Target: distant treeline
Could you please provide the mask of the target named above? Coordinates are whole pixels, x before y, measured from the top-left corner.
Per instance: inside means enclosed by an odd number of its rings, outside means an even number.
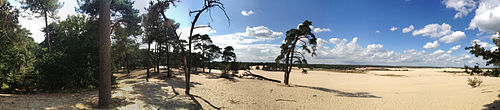
[[[399,66],[381,65],[352,65],[334,64],[307,64],[300,65],[294,64],[293,66],[301,68],[307,68],[327,69],[352,69],[368,67],[375,67],[394,68],[446,68],[444,67],[424,66]],[[260,68],[265,68],[262,66],[273,68],[278,68],[282,65],[277,65],[276,63],[272,62],[238,62],[242,65],[249,66],[260,66]],[[221,63],[219,62],[213,62],[216,63]],[[459,68],[458,66],[457,68]]]

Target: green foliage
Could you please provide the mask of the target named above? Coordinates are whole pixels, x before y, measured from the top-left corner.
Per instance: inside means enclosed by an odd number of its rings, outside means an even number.
[[[43,90],[51,91],[70,90],[74,90],[97,87],[98,83],[97,81],[98,77],[98,49],[97,44],[98,40],[97,35],[97,21],[88,18],[84,16],[70,16],[64,21],[50,24],[48,28],[53,36],[52,53],[46,53],[41,56],[39,64],[37,68],[40,73],[40,85]]]
[[[488,50],[482,47],[476,42],[474,42],[474,45],[470,47],[467,47],[464,49],[469,50],[470,53],[475,55],[477,57],[482,56],[483,59],[487,61],[486,65],[488,65],[492,64],[497,67],[499,67],[500,65],[500,50],[498,49],[492,50]],[[492,38],[492,39],[496,46],[500,46],[500,38]]]
[[[62,7],[62,4],[58,3],[59,0],[21,0],[21,4],[23,4],[24,5],[20,7],[26,10],[30,10],[32,12],[40,14],[40,15],[36,17],[40,17],[44,16],[44,13],[46,13],[52,18],[56,18],[56,16],[52,16],[56,14],[58,9]]]
[[[224,62],[228,62],[234,60],[236,60],[236,56],[234,52],[234,48],[232,46],[228,46],[226,47],[225,47],[223,52],[222,53],[222,59]]]
[[[468,85],[474,88],[479,86],[483,83],[482,79],[480,79],[476,77],[472,78],[474,79],[468,78],[467,77]]]
[[[498,77],[500,73],[498,67],[500,67],[500,50],[498,49],[492,50],[488,50],[482,47],[476,42],[474,42],[474,45],[470,47],[467,47],[464,49],[469,50],[470,53],[475,55],[477,57],[482,56],[483,59],[487,61],[486,64],[487,65],[493,64],[496,68],[491,71],[486,72],[482,75],[489,76]],[[470,72],[467,71],[468,67],[466,66],[465,65],[466,72],[470,74],[474,74],[474,73],[478,74],[482,72],[481,70],[476,68],[477,64],[476,65]],[[492,39],[496,46],[500,46],[500,38],[492,38]],[[500,34],[500,30],[498,33],[497,31],[497,35]]]
[[[262,70],[269,71],[285,71],[285,67],[286,68],[284,64],[267,64],[263,66],[262,69]]]
[[[290,29],[290,30],[286,32],[286,36],[285,43],[280,46],[281,50],[280,54],[275,60],[275,62],[279,64],[279,63],[283,62],[290,65],[295,64],[307,64],[307,59],[306,61],[304,54],[306,53],[310,53],[312,57],[313,55],[314,57],[317,46],[317,41],[316,43],[317,38],[315,36],[311,31],[312,30],[310,27],[312,24],[312,22],[305,20],[301,25],[300,24],[298,29]],[[298,46],[300,47],[298,48],[296,47],[298,42],[300,42]],[[298,49],[302,51],[298,51],[295,49]]]
[[[30,35],[29,31],[21,27],[18,23],[19,10],[13,8],[8,2],[2,1],[0,4],[0,92],[17,92],[30,91],[37,86],[37,73],[33,67],[36,63],[35,54],[39,52],[39,47],[29,35]]]
[[[478,64],[477,63],[474,67],[474,68],[471,69],[470,75],[479,74],[483,73],[482,72],[482,70],[480,69]]]
[[[221,64],[219,68],[221,71],[221,77],[226,78],[230,77],[229,76],[229,72],[231,69],[231,65],[227,64]]]
[[[307,64],[307,61],[305,57],[305,54],[311,54],[312,58],[313,56],[314,58],[317,45],[316,39],[317,41],[317,39],[313,33],[311,28],[312,22],[305,20],[304,22],[299,25],[298,29],[291,29],[286,32],[286,34],[285,43],[281,45],[281,49],[279,57],[278,55],[275,60],[276,64],[284,63],[285,65],[285,70],[284,68],[285,75],[284,80],[284,84],[288,84],[289,82],[289,75],[292,69],[293,64],[299,64],[297,65]],[[297,44],[300,40],[300,43],[297,45]],[[295,47],[297,46],[301,46],[299,47]]]
[[[484,76],[499,77],[500,73],[500,69],[496,68],[492,69],[491,71],[489,70],[483,73]]]

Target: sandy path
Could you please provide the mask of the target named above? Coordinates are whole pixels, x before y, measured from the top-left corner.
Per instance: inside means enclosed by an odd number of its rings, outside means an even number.
[[[118,88],[113,90],[114,109],[307,109],[411,109],[462,109],[466,110],[481,109],[500,105],[500,78],[482,77],[485,83],[477,88],[470,88],[466,83],[467,76],[459,74],[443,73],[441,69],[411,69],[411,71],[376,71],[365,74],[342,73],[318,71],[309,71],[308,75],[293,71],[291,77],[292,86],[288,87],[278,83],[269,81],[243,78],[226,79],[215,77],[218,75],[202,73],[192,75],[192,96],[184,95],[184,78],[182,74],[176,74],[175,78],[164,79],[165,74],[156,75],[154,79],[150,79],[148,83],[144,80],[145,71],[135,71],[129,75],[120,75]],[[77,93],[38,94],[32,95],[0,95],[0,109],[93,109],[97,102],[97,90]],[[283,72],[273,72],[257,70],[252,70],[251,73],[282,81]],[[397,74],[404,75],[407,77],[397,77],[381,76],[377,74]],[[214,73],[220,73],[216,69]]]

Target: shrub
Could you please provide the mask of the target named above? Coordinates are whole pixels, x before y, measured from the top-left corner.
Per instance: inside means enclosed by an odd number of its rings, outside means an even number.
[[[472,78],[474,79],[468,78],[467,82],[468,80],[468,85],[469,85],[474,88],[480,86],[483,81],[480,79],[476,77]]]
[[[477,74],[481,74],[482,72],[482,70],[480,69],[478,64],[474,66],[474,69],[473,67],[470,73],[470,75]]]
[[[309,72],[307,70],[303,69],[302,72],[303,74],[307,74]]]
[[[483,75],[485,76],[498,77],[499,77],[500,71],[500,69],[495,68],[494,70],[493,68],[491,72],[490,70],[486,71]]]
[[[222,64],[220,65],[221,67],[220,66],[221,73],[221,77],[227,78],[228,76],[228,74],[230,70],[231,69],[229,64]]]
[[[258,66],[256,66],[256,69],[259,70],[261,68]]]

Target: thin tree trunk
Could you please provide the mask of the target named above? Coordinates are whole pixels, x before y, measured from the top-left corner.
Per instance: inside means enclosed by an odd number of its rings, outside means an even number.
[[[155,49],[153,51],[153,56],[154,58],[152,59],[157,60],[156,58],[156,54],[157,44],[153,45],[155,46]],[[156,64],[158,62],[154,61],[153,65],[154,73],[158,72],[157,71]]]
[[[51,40],[50,39],[48,25],[48,17],[46,9],[44,12],[45,27],[46,41],[48,52],[51,53],[50,42]]]
[[[211,75],[212,64],[211,60],[210,62],[209,60],[209,66],[208,64],[209,72]]]
[[[160,73],[160,67],[159,69],[160,63],[161,58],[160,60],[161,47],[161,43],[158,43],[157,56],[157,61],[156,59],[157,65],[156,65],[158,72],[156,73]]]
[[[186,77],[186,90],[185,92],[188,96],[189,94],[190,88],[189,84],[190,86],[190,75],[192,59],[191,56],[192,48],[191,50],[192,37],[193,31],[195,27],[195,25],[198,19],[202,12],[206,10],[209,7],[205,7],[197,13],[193,21],[191,26],[190,33],[188,40],[189,49],[187,58],[188,58],[189,63],[187,64],[188,68],[187,66],[187,71],[185,75]]]
[[[147,55],[148,55],[146,67],[147,69],[147,75],[146,80],[147,82],[150,76],[150,69],[151,59],[151,55],[150,51],[151,53],[150,49],[151,43],[148,42],[148,46]]]
[[[100,0],[99,7],[99,40],[99,70],[100,74],[99,81],[99,86],[98,105],[101,107],[106,107],[110,105],[111,103],[111,81],[110,52],[111,45],[110,34],[110,0]]]
[[[166,44],[166,52],[167,56],[166,54],[167,58],[167,77],[170,77],[168,78],[172,77],[170,69],[170,58],[169,49],[170,47],[167,41]]]
[[[125,62],[126,64],[127,74],[130,74],[130,67],[128,59],[129,61],[128,56],[128,55],[129,54],[125,53]]]
[[[202,72],[205,73],[206,62],[202,60],[203,61],[199,61],[201,62]],[[203,52],[201,57],[203,58],[205,54],[205,52]]]

